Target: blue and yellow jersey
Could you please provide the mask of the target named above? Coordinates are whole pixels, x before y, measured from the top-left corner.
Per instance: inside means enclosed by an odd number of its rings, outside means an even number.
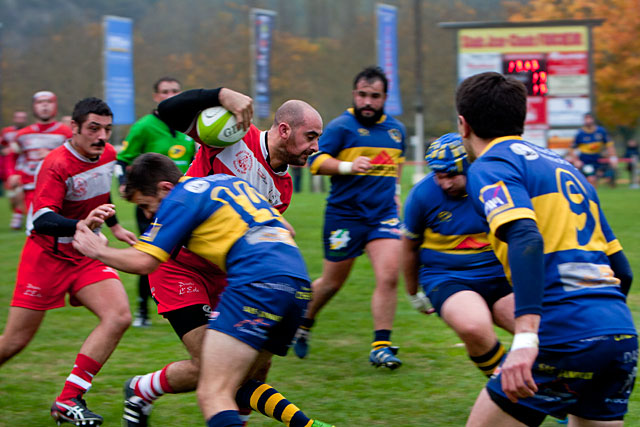
[[[419,280],[422,285],[433,286],[440,283],[455,280],[491,281],[496,278],[504,278],[504,270],[491,248],[487,235],[488,229],[483,217],[477,214],[469,197],[452,198],[438,186],[433,171],[413,187],[406,199],[404,221],[405,226],[404,235],[411,240],[421,241],[419,256],[420,262]]]
[[[310,160],[311,172],[315,173],[323,162],[330,156],[341,161],[352,161],[361,155],[370,158],[372,168],[365,173],[350,175],[336,175],[331,177],[331,190],[327,202],[327,211],[354,218],[363,218],[374,221],[389,215],[397,209],[394,201],[396,180],[398,176],[399,165],[404,161],[405,143],[405,127],[391,116],[384,115],[374,126],[366,127],[359,123],[355,117],[352,109],[349,109],[328,124],[319,140],[319,151]]]
[[[280,213],[246,181],[228,175],[219,174],[200,178],[184,177],[162,202],[155,219],[134,247],[165,262],[177,246],[185,245],[192,252],[213,263],[226,272],[229,284],[243,284],[276,276],[290,276],[309,280],[304,261],[291,235],[282,222]]]
[[[600,157],[601,152],[604,148],[613,144],[613,141],[610,140],[605,129],[598,125],[595,130],[589,133],[585,128],[581,128],[575,136],[573,147],[577,149],[581,154]]]
[[[608,256],[622,250],[606,220],[600,207],[596,191],[578,170],[553,152],[529,143],[516,136],[510,136],[493,140],[470,167],[467,188],[477,211],[485,216],[490,228],[490,241],[509,278],[511,274],[507,257],[507,245],[495,236],[500,226],[515,220],[528,218],[535,221],[544,241],[545,278],[540,333],[540,340],[546,345],[608,334],[636,334],[630,312],[608,261]]]

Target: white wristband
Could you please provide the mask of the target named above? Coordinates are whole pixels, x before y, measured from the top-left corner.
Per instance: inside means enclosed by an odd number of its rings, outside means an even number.
[[[395,193],[398,196],[402,195],[401,194],[401,184],[396,184]]]
[[[338,173],[342,175],[348,175],[352,173],[352,170],[353,162],[341,161],[338,165]]]
[[[516,333],[514,336],[510,351],[512,351],[523,348],[538,348],[539,341],[537,333],[526,332],[524,333]]]

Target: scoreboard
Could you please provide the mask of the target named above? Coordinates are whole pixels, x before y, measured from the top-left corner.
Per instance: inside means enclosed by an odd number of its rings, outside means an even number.
[[[477,22],[441,23],[441,27],[457,29],[457,43],[458,83],[474,74],[491,71],[514,77],[523,83],[527,90],[527,113],[524,138],[531,142],[560,151],[565,151],[573,141],[573,137],[583,122],[583,115],[593,109],[591,55],[591,27],[601,24],[602,20],[567,20],[562,21],[528,22]]]

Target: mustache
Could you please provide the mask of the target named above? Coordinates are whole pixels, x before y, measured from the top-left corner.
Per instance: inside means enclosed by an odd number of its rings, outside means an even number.
[[[102,140],[98,140],[98,141],[91,144],[92,146],[97,147],[105,147],[106,145],[106,141]]]

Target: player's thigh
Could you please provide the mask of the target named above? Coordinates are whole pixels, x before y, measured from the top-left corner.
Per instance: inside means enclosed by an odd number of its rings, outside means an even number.
[[[389,282],[396,282],[398,276],[400,264],[401,240],[397,239],[376,239],[367,243],[366,250],[372,264],[374,272],[378,281]]]
[[[194,360],[200,360],[201,356],[204,337],[208,325],[204,324],[200,326],[193,329],[182,336],[182,341],[186,348],[189,353]]]
[[[526,426],[506,413],[495,403],[491,399],[486,389],[483,388],[474,405],[467,421],[466,427],[515,427]]]
[[[45,315],[46,311],[13,306],[10,307],[5,327],[2,336],[5,344],[12,344],[21,347],[27,344],[33,337],[39,328]]]
[[[332,261],[325,259],[323,263],[323,268],[322,275],[320,280],[314,281],[313,286],[314,290],[318,290],[315,288],[320,288],[324,289],[329,288],[334,289],[339,288],[343,285],[347,278],[355,261],[355,258],[349,258],[341,261]]]
[[[225,333],[215,330],[209,329],[205,331],[202,347],[200,377],[198,388],[204,391],[212,391],[216,390],[235,391],[242,383],[253,367],[259,355],[259,351],[247,344]]]
[[[492,308],[493,319],[495,324],[507,331],[513,334],[515,330],[515,298],[513,293],[510,293],[495,302]]]
[[[119,279],[109,278],[84,286],[73,295],[74,299],[94,313],[98,318],[102,319],[110,317],[121,317],[125,323],[127,318],[130,318],[130,312],[128,298],[123,286]]]
[[[478,293],[468,290],[464,290],[453,294],[446,299],[442,305],[440,312],[442,319],[455,331],[460,334],[470,334],[487,337],[492,337],[496,335],[493,330],[492,315],[484,299]]]

